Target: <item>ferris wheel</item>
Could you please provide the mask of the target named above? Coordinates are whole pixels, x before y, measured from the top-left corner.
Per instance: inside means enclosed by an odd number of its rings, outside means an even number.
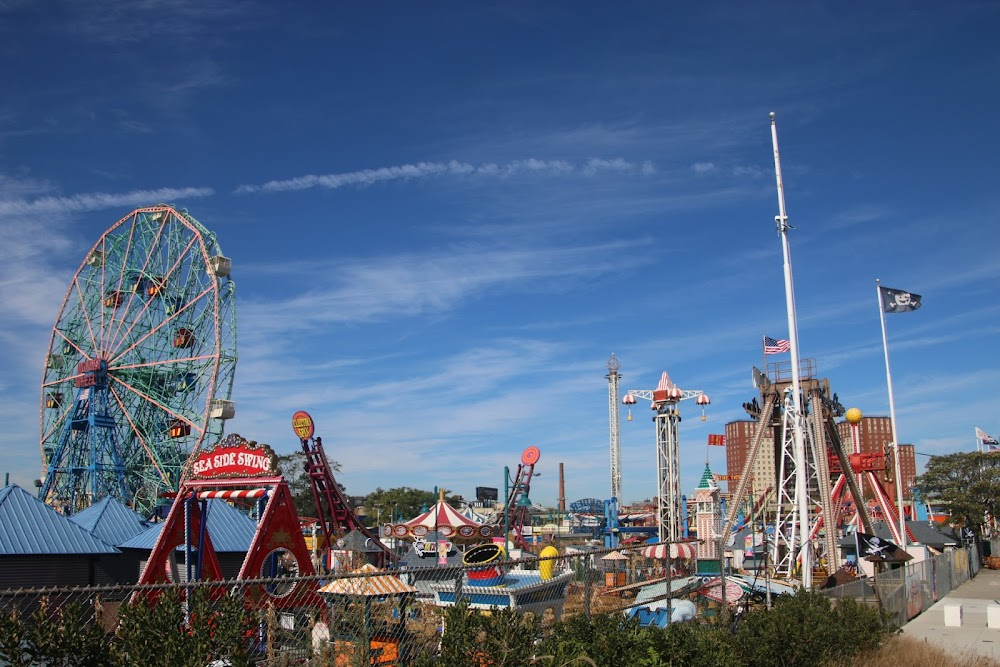
[[[134,210],[111,227],[92,247],[71,282],[52,331],[41,388],[40,443],[43,464],[38,497],[69,515],[109,495],[144,514],[155,508],[160,492],[176,490],[189,457],[203,445],[214,444],[223,434],[225,420],[235,416],[235,404],[230,400],[236,362],[235,283],[230,279],[231,260],[223,255],[215,237],[184,210],[163,204]]]

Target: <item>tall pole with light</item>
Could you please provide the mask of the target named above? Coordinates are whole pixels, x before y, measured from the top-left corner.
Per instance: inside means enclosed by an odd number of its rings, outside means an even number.
[[[806,461],[804,431],[802,421],[802,401],[800,378],[797,324],[788,230],[792,228],[788,221],[785,203],[775,115],[772,111],[770,117],[779,213],[775,218],[777,230],[781,238],[787,317],[791,358],[792,392],[791,400],[793,439],[794,465],[796,471],[795,480],[798,517],[798,545],[800,549],[802,584],[804,588],[810,589],[812,585],[812,558],[809,537],[809,512],[806,483]]]

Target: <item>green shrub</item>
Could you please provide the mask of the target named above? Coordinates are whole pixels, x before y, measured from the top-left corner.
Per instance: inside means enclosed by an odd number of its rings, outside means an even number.
[[[441,651],[437,664],[444,667],[521,667],[531,663],[535,643],[541,632],[540,621],[532,615],[523,615],[512,609],[493,609],[488,615],[469,610],[468,601],[463,601],[444,610],[444,633],[442,638]]]
[[[54,608],[49,606],[49,600],[43,599],[37,609],[26,619],[19,610],[13,611],[0,620],[0,659],[13,667],[27,667],[31,665],[56,665],[68,667],[102,667],[112,662],[113,648],[110,635],[104,631],[101,617],[102,609],[100,602],[90,605],[73,602]]]
[[[736,647],[746,667],[803,667],[836,664],[845,661],[862,650],[879,646],[890,634],[884,618],[877,609],[866,607],[850,599],[840,600],[835,609],[829,598],[820,593],[799,590],[794,596],[781,596],[776,600],[772,610],[761,609],[751,612],[740,627],[736,637]]]
[[[249,648],[250,638],[256,626],[253,616],[245,610],[243,597],[239,596],[212,597],[207,589],[195,589],[190,598],[188,618],[177,590],[166,591],[155,600],[138,600],[131,604],[123,605],[119,613],[119,626],[116,635],[116,664],[125,667],[140,665],[147,667],[202,667],[216,659],[225,658],[235,667],[250,665]]]
[[[619,613],[600,615],[588,619],[581,614],[555,624],[550,633],[538,646],[537,652],[538,656],[551,656],[552,664],[559,665],[583,657],[588,658],[600,667],[633,667],[649,664],[650,652],[653,646],[651,630],[640,627],[638,621]]]

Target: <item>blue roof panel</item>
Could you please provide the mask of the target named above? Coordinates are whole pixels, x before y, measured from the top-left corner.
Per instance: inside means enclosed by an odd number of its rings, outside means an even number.
[[[139,534],[149,529],[150,524],[139,515],[116,499],[111,497],[107,497],[88,508],[70,517],[72,521],[105,542],[116,546],[125,542]]]
[[[101,554],[120,553],[116,548],[93,535],[66,517],[60,514],[17,485],[10,485],[0,490],[0,555],[82,554]]]
[[[246,553],[249,549],[258,525],[247,516],[223,500],[214,499],[208,501],[208,531],[216,553],[228,553],[235,552]],[[155,545],[164,524],[160,522],[148,530],[119,545],[121,548],[147,549],[151,550]]]

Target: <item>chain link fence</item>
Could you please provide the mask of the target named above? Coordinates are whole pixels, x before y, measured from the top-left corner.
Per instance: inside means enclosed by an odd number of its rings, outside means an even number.
[[[542,636],[558,621],[577,616],[626,615],[650,624],[652,611],[666,604],[668,584],[673,595],[672,605],[711,619],[720,607],[719,595],[712,596],[713,577],[695,574],[696,561],[674,561],[672,575],[667,577],[666,562],[642,556],[640,547],[596,550],[550,557],[457,566],[434,565],[381,570],[367,564],[357,569],[306,577],[290,576],[249,580],[191,581],[166,585],[0,590],[0,660],[9,665],[58,664],[186,665],[220,667],[231,665],[408,665],[435,658],[448,623],[461,623],[460,614],[513,615],[536,624]],[[93,660],[60,662],[58,656],[98,656]]]
[[[826,594],[835,598],[851,597],[866,604],[880,604],[898,627],[903,625],[975,575],[979,569],[979,559],[975,549],[961,548],[942,553],[932,558],[916,563],[909,563],[895,569],[876,573],[874,577],[855,580],[827,590]]]
[[[468,632],[470,618],[488,616],[512,632],[473,633],[482,644],[484,657],[504,650],[503,642],[522,635],[543,639],[556,623],[576,616],[634,618],[641,624],[664,626],[671,620],[697,617],[710,624],[721,621],[723,595],[733,601],[728,589],[748,583],[735,578],[723,583],[711,570],[709,561],[675,561],[668,577],[667,562],[645,557],[639,547],[597,550],[515,561],[491,561],[482,565],[435,565],[379,570],[370,565],[308,577],[287,576],[249,580],[191,581],[166,585],[0,590],[0,664],[19,666],[52,664],[193,667],[234,667],[238,665],[431,665],[441,652],[443,634],[451,627]],[[928,560],[857,580],[825,592],[835,598],[851,597],[869,605],[880,604],[900,626],[975,574],[979,562],[968,549],[957,549]],[[744,601],[755,591],[745,587]]]

